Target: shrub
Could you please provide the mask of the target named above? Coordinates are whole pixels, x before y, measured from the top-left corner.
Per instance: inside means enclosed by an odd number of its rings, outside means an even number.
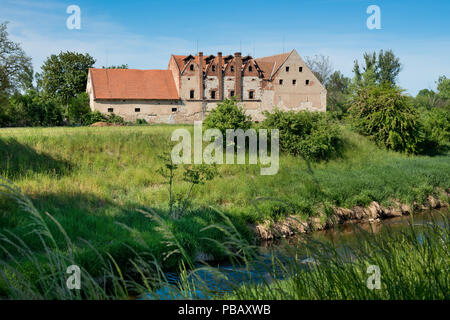
[[[112,113],[108,116],[107,121],[108,123],[121,124],[125,124],[125,122],[123,118],[119,116],[114,114],[115,113]]]
[[[328,119],[325,113],[304,111],[296,112],[292,111],[286,112],[276,109],[273,113],[265,112],[266,119],[261,123],[261,128],[274,129],[279,129],[280,137],[280,150],[295,155],[299,155],[308,160],[326,160],[338,152],[341,142],[340,130],[336,124]]]
[[[68,117],[71,123],[77,123],[81,124],[85,115],[90,113],[91,111],[89,103],[89,95],[86,93],[80,93],[82,94],[78,94],[75,98],[72,98],[68,107]]]
[[[108,118],[103,114],[98,111],[94,111],[86,114],[82,117],[82,124],[85,125],[90,125],[97,122],[107,122]]]
[[[236,101],[234,99],[230,100],[226,99],[222,102],[224,103],[219,103],[216,108],[213,109],[205,119],[203,123],[207,128],[214,128],[218,129],[225,135],[227,129],[241,129],[246,130],[251,127],[251,118],[244,113],[243,108],[238,106]]]
[[[143,119],[140,118],[136,119],[136,125],[146,125],[149,123],[144,119]]]
[[[419,146],[421,142],[418,120],[418,114],[411,104],[407,96],[402,95],[402,90],[391,86],[385,86],[383,85],[360,88],[352,99],[352,104],[350,108],[350,118],[355,129],[360,133],[370,137],[379,145],[395,151],[410,153],[418,153],[420,149]]]
[[[422,109],[419,111],[420,115],[420,119],[421,129],[423,133],[422,151],[426,153],[433,153],[441,151],[449,147],[450,143],[450,112],[449,108],[444,109],[438,108],[434,108],[430,110]]]
[[[41,95],[34,91],[31,90],[24,94],[15,94],[10,100],[11,115],[10,120],[11,121],[10,125],[15,126],[59,126],[64,124],[63,108],[54,100]]]

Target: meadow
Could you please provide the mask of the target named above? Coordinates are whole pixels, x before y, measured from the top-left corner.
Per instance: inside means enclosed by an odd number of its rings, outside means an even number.
[[[53,128],[20,128],[0,129],[0,175],[10,180],[28,196],[39,211],[50,213],[61,225],[75,244],[78,263],[88,266],[94,274],[98,265],[96,255],[92,253],[91,246],[100,251],[108,252],[126,269],[130,256],[146,247],[165,268],[177,266],[177,257],[163,258],[167,249],[163,232],[156,228],[156,223],[140,211],[154,212],[161,216],[189,256],[194,258],[200,253],[210,254],[217,259],[225,258],[224,249],[208,239],[224,240],[224,235],[216,229],[202,230],[210,225],[224,221],[216,209],[226,214],[246,240],[255,241],[247,225],[268,219],[277,220],[289,214],[296,214],[303,218],[317,214],[323,204],[342,207],[363,206],[374,200],[386,205],[395,200],[405,203],[422,202],[430,195],[450,186],[450,153],[433,156],[410,156],[380,149],[374,143],[342,126],[345,143],[341,155],[327,162],[309,163],[298,157],[281,154],[279,173],[273,176],[261,176],[259,165],[218,165],[220,175],[204,185],[195,186],[189,210],[179,219],[171,219],[168,215],[168,187],[166,179],[157,172],[163,165],[158,155],[171,150],[170,137],[173,130],[182,127],[192,130],[191,126],[154,125],[148,126]],[[9,198],[1,197],[0,202],[0,229],[11,231],[28,240],[30,248],[37,251],[42,250],[41,244],[29,235],[29,217]],[[175,178],[174,191],[178,196],[188,193],[189,185],[182,180],[182,171],[178,170]],[[63,234],[57,234],[56,241],[64,242]],[[256,203],[254,199],[266,199]]]

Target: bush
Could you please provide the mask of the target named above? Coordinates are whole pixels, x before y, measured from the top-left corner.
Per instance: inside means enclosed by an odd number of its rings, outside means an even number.
[[[328,119],[325,113],[304,111],[296,112],[292,111],[286,112],[276,109],[273,113],[265,112],[266,119],[261,123],[261,128],[274,129],[279,129],[280,137],[280,150],[295,155],[299,155],[308,160],[326,160],[338,153],[341,143],[340,131],[337,125]]]
[[[115,113],[111,113],[107,118],[107,122],[109,123],[120,124],[125,124],[125,122],[123,118],[119,116],[114,114]]]
[[[84,120],[85,115],[89,114],[91,111],[89,103],[89,95],[86,93],[80,93],[82,94],[78,94],[75,98],[71,99],[68,109],[68,117],[71,123],[76,123],[80,124],[83,123],[83,118]]]
[[[251,127],[251,120],[250,116],[245,115],[243,108],[238,106],[236,101],[234,99],[230,100],[226,99],[222,102],[224,103],[219,103],[216,108],[213,109],[205,119],[203,123],[207,128],[214,128],[218,129],[225,135],[227,129],[239,129],[246,130]]]
[[[98,111],[94,111],[86,114],[82,117],[82,124],[88,126],[94,123],[99,122],[107,122],[108,120],[108,118],[103,114]]]
[[[394,87],[381,85],[360,88],[352,100],[352,104],[350,108],[350,118],[355,129],[360,133],[370,137],[379,145],[395,151],[410,153],[417,153],[420,151],[421,137],[418,120],[419,120],[418,114],[411,104],[407,96],[402,95],[402,90]]]
[[[450,112],[449,108],[444,109],[438,108],[434,108],[430,110],[422,109],[419,111],[420,115],[420,119],[421,129],[423,133],[423,140],[421,149],[425,153],[433,153],[442,151],[446,149],[450,146]]]
[[[27,93],[14,95],[10,100],[10,126],[60,126],[64,124],[63,108],[54,100],[41,95],[34,91],[28,91]]]

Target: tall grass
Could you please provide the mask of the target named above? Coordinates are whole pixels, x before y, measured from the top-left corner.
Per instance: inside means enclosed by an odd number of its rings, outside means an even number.
[[[284,256],[272,255],[268,258],[256,254],[256,248],[245,240],[226,215],[218,212],[221,222],[203,229],[215,229],[224,234],[225,242],[209,239],[223,249],[232,260],[232,272],[246,274],[240,281],[233,281],[229,271],[206,264],[196,265],[165,221],[156,212],[145,212],[145,216],[155,221],[163,235],[166,247],[165,260],[174,254],[181,257],[178,267],[178,281],[170,281],[150,252],[138,253],[130,261],[133,272],[125,275],[111,254],[101,254],[92,246],[99,262],[102,276],[94,276],[82,267],[82,290],[71,290],[66,287],[67,267],[78,264],[76,249],[63,227],[49,214],[45,215],[63,236],[65,240],[63,248],[57,243],[48,222],[27,197],[9,181],[1,179],[1,193],[18,203],[29,219],[29,229],[33,237],[37,237],[45,250],[43,254],[37,254],[29,248],[26,241],[9,231],[3,231],[0,236],[0,249],[5,255],[0,260],[0,297],[14,299],[127,299],[133,296],[156,299],[161,298],[177,298],[200,299],[208,298],[231,299],[449,299],[449,274],[450,216],[444,213],[441,220],[421,225],[415,223],[412,216],[409,228],[401,232],[388,232],[378,235],[355,228],[358,245],[353,247],[337,246],[330,242],[312,241],[307,239],[297,246],[286,246]],[[370,290],[366,284],[368,276],[366,270],[369,265],[379,266],[381,273],[381,289]],[[229,292],[226,296],[213,286],[218,283],[225,283]],[[148,245],[138,232],[135,237],[148,249]],[[128,226],[122,225],[124,229],[133,232]]]
[[[227,237],[220,229],[206,227],[223,223],[223,219],[210,206],[220,209],[238,231],[242,238],[252,244],[252,235],[246,226],[267,219],[275,220],[294,213],[302,218],[316,214],[322,204],[348,207],[368,204],[373,200],[386,204],[395,199],[405,202],[422,202],[429,194],[450,186],[450,154],[433,157],[421,156],[407,156],[379,149],[373,143],[343,127],[345,146],[342,157],[325,162],[314,163],[310,167],[298,158],[281,154],[279,174],[272,176],[261,176],[259,165],[219,165],[220,176],[193,191],[193,206],[189,213],[177,220],[170,219],[168,214],[167,185],[157,171],[163,164],[157,156],[167,150],[172,131],[181,126],[160,125],[139,127],[73,128],[13,128],[0,130],[0,173],[14,182],[32,201],[38,212],[50,212],[72,241],[73,251],[78,261],[95,277],[103,276],[102,266],[91,246],[101,253],[109,253],[125,273],[134,267],[129,261],[148,251],[165,269],[177,268],[181,258],[177,254],[165,259],[166,245],[158,223],[145,217],[139,210],[157,213],[193,262],[198,255],[207,254],[216,259],[226,258],[227,251],[209,238],[224,243]],[[0,196],[0,227],[3,232],[11,232],[24,240],[35,254],[46,254],[40,239],[29,234],[28,218],[16,204]],[[66,238],[48,216],[43,217],[59,248],[66,251]],[[187,194],[189,187],[180,174],[175,177],[175,193]],[[254,209],[252,198],[275,198],[280,201],[266,201],[258,204],[259,212]],[[144,240],[138,242],[137,234]],[[5,259],[4,253],[0,253],[0,258]]]

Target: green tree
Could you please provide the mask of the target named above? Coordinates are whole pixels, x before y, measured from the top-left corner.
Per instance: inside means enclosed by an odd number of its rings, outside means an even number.
[[[69,51],[67,52],[62,52],[57,55],[54,54],[47,58],[42,67],[41,80],[40,84],[45,94],[49,96],[54,97],[62,103],[66,105],[80,93],[85,92],[88,73],[88,69],[93,67],[95,63],[95,59],[88,54],[83,54]]]
[[[340,117],[347,111],[348,107],[348,100],[350,97],[351,89],[350,91],[351,79],[346,77],[339,71],[335,71],[334,73],[330,75],[329,79],[326,85],[327,93],[327,110],[338,112]]]
[[[102,69],[127,69],[129,68],[128,64],[121,64],[123,65],[119,65],[115,66],[116,65],[105,67],[106,66],[102,66]]]
[[[27,56],[19,44],[14,42],[9,39],[9,35],[7,31],[7,23],[1,23],[0,26],[0,94],[9,95],[20,90],[26,90],[32,85],[33,75],[33,70],[31,60],[31,58]]]
[[[71,99],[68,109],[68,117],[71,123],[75,123],[82,124],[87,114],[89,114],[91,111],[89,103],[89,95],[85,92],[78,94],[76,97]]]
[[[448,101],[450,100],[450,79],[446,78],[446,76],[440,76],[437,82],[437,90],[439,91],[438,94],[439,97]]]
[[[420,151],[421,135],[418,120],[418,114],[415,108],[411,104],[407,96],[403,95],[401,90],[388,84],[378,86],[371,86],[358,89],[357,93],[352,99],[349,111],[353,125],[357,131],[364,135],[369,136],[379,145],[395,151],[410,153],[417,153]]]
[[[54,100],[44,96],[33,90],[29,90],[24,94],[16,93],[10,100],[11,107],[14,111],[14,117],[12,120],[11,125],[20,126],[59,126],[64,124],[63,119],[63,111],[59,104]]]
[[[222,103],[218,103],[217,107],[213,109],[205,119],[203,123],[207,128],[214,128],[219,129],[225,136],[226,132],[226,129],[241,129],[246,130],[251,127],[251,120],[250,116],[245,115],[243,108],[238,106],[236,100],[232,99],[231,100],[225,99]]]
[[[377,57],[376,52],[368,53],[364,53],[364,64],[361,70],[358,60],[355,59],[353,71],[355,75],[354,80],[355,85],[359,87],[370,86],[374,84],[382,84],[387,83],[393,86],[396,84],[397,78],[402,68],[399,57],[398,59],[391,49],[386,51],[380,50]]]

